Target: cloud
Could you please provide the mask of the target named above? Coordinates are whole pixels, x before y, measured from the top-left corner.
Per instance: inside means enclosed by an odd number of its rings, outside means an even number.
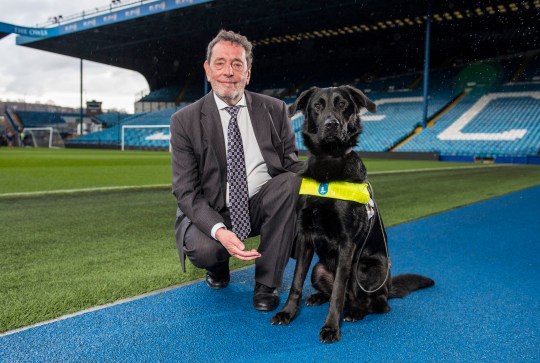
[[[56,105],[71,107],[80,107],[80,59],[15,45],[15,36],[11,35],[0,40],[0,98],[45,103],[52,99]],[[104,109],[124,109],[132,113],[136,93],[148,88],[148,84],[142,75],[133,71],[83,60],[83,101],[94,100],[102,101]],[[104,6],[109,3],[99,4],[89,0],[75,1],[58,0],[56,1],[20,0],[16,1],[3,1],[0,21],[30,27],[46,22],[49,17],[61,14],[65,17],[86,10]]]

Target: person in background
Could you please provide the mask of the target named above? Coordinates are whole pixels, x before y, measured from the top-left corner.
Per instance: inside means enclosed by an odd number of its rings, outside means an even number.
[[[7,129],[6,132],[5,136],[7,144],[7,146],[11,148],[13,147],[13,143],[15,136],[11,129]]]

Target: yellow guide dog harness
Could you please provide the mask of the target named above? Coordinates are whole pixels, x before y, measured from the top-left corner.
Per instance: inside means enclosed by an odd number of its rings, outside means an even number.
[[[321,183],[309,178],[302,178],[302,183],[300,189],[300,194],[337,199],[352,201],[367,205],[371,198],[367,183],[354,183],[341,181],[325,183]]]
[[[369,219],[371,219],[375,213],[374,206],[375,208],[374,202],[371,197],[370,188],[371,190],[369,183],[355,183],[342,181],[338,181],[326,183],[321,183],[309,178],[302,178],[302,183],[300,189],[299,194],[303,195],[307,195],[351,201],[366,205]]]

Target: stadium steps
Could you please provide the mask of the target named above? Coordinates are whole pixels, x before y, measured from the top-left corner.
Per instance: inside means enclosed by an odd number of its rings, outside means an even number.
[[[440,109],[440,111],[435,112],[433,116],[429,118],[426,124],[426,128],[431,128],[435,123],[437,119],[438,119],[447,112],[459,102],[467,93],[467,91],[463,91],[446,105]],[[392,152],[398,150],[402,146],[411,140],[423,131],[425,129],[421,126],[418,126],[408,135],[404,137],[404,139],[395,145],[390,147],[389,151]]]
[[[396,145],[390,148],[389,151],[391,152],[395,151],[412,139],[417,136],[417,135],[423,131],[423,127],[419,126],[415,128],[412,133],[407,136],[401,141]]]
[[[7,119],[14,131],[15,130],[20,130],[25,127],[20,118],[15,110],[11,108],[7,108],[5,112],[6,119]]]
[[[426,127],[429,128],[433,127],[433,126],[439,118],[447,112],[452,108],[458,103],[468,94],[469,90],[464,90],[466,91],[463,91],[452,100],[444,107],[438,112],[433,115],[434,116],[430,118],[426,124]]]
[[[530,57],[526,57],[521,64],[516,70],[510,79],[510,82],[516,82],[520,79],[528,65],[530,61]]]
[[[420,84],[423,79],[423,74],[419,74],[418,77],[413,80],[409,86],[409,89],[414,90],[418,88]]]

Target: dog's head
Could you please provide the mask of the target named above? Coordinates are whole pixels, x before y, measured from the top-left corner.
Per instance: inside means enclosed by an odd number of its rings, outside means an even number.
[[[362,130],[360,119],[360,108],[366,108],[371,112],[376,112],[376,105],[359,90],[351,86],[342,86],[320,89],[322,88],[313,87],[301,93],[293,105],[289,106],[289,115],[292,116],[297,110],[301,110],[306,118],[302,127],[303,142],[313,155],[323,154],[333,156],[340,156],[346,153],[357,144],[359,135]]]

